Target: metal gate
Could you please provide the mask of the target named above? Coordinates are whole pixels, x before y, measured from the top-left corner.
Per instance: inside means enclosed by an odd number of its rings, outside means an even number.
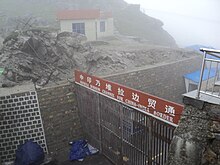
[[[77,94],[78,106],[82,125],[89,141],[92,145],[100,149],[103,154],[111,160],[114,164],[137,165],[161,165],[165,164],[167,157],[168,150],[173,136],[174,126],[165,123],[161,121],[139,111],[135,109],[122,104],[114,100],[96,93],[84,87],[77,85],[76,90]]]
[[[172,139],[175,126],[165,122],[134,107],[127,105],[122,102],[102,94],[90,89],[84,84],[76,83],[76,89],[77,99],[81,122],[87,138],[91,144],[97,148],[108,158],[115,164],[122,165],[164,165],[168,156],[169,145]]]

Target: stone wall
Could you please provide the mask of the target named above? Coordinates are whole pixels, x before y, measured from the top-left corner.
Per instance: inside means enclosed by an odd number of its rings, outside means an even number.
[[[176,164],[181,165],[220,165],[220,104],[213,104],[185,96],[184,99],[185,108],[178,127],[175,132],[175,135],[171,144],[171,149],[169,155],[169,159],[167,165],[172,165]]]
[[[183,76],[185,74],[190,73],[196,70],[201,68],[202,59],[199,57],[195,57],[181,61],[173,63],[161,65],[159,66],[155,66],[151,68],[147,68],[136,71],[121,74],[106,76],[105,78],[111,81],[113,81],[138,90],[157,96],[168,100],[171,101],[182,104],[182,95],[186,92],[184,79]]]
[[[74,88],[74,84],[66,84],[60,85],[55,87],[43,89],[37,91],[38,95],[39,101],[42,117],[45,133],[49,154],[54,158],[60,161],[67,160],[69,152],[70,147],[69,142],[83,137],[83,133],[82,131],[77,108]]]
[[[7,162],[14,161],[15,157],[15,153],[19,145],[24,143],[28,140],[32,140],[36,142],[43,148],[46,153],[47,150],[41,115],[38,102],[37,94],[33,86],[27,86],[23,89],[19,86],[8,90],[4,89],[0,89],[0,158],[2,162]]]

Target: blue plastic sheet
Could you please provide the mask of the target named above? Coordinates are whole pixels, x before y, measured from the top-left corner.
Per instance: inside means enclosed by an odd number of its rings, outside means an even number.
[[[74,160],[82,161],[86,156],[91,155],[92,155],[98,152],[98,150],[93,147],[92,146],[88,144],[86,140],[78,140],[73,142],[72,141],[71,148],[69,156],[69,160],[73,161]]]
[[[36,143],[31,141],[27,141],[22,145],[19,146],[16,152],[16,156],[15,165],[39,165],[44,162],[44,153],[42,148]]]

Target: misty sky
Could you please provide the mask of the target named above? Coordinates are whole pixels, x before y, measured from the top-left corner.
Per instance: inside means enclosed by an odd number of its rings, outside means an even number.
[[[140,4],[142,9],[146,14],[159,19],[163,21],[164,25],[163,28],[169,32],[175,39],[177,43],[180,47],[183,47],[194,44],[200,44],[208,46],[212,46],[220,50],[220,9],[219,11],[220,4],[220,0],[165,0],[167,1],[161,0],[124,0],[129,3]]]

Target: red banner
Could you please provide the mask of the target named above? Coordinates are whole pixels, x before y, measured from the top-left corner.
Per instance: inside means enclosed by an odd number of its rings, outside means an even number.
[[[118,100],[124,103],[137,108],[143,111],[151,114],[170,123],[177,125],[183,110],[183,106],[166,100],[134,89],[129,88],[119,84],[112,82],[93,76],[92,76],[80,71],[75,71],[75,82],[93,90],[97,92],[108,96]]]

